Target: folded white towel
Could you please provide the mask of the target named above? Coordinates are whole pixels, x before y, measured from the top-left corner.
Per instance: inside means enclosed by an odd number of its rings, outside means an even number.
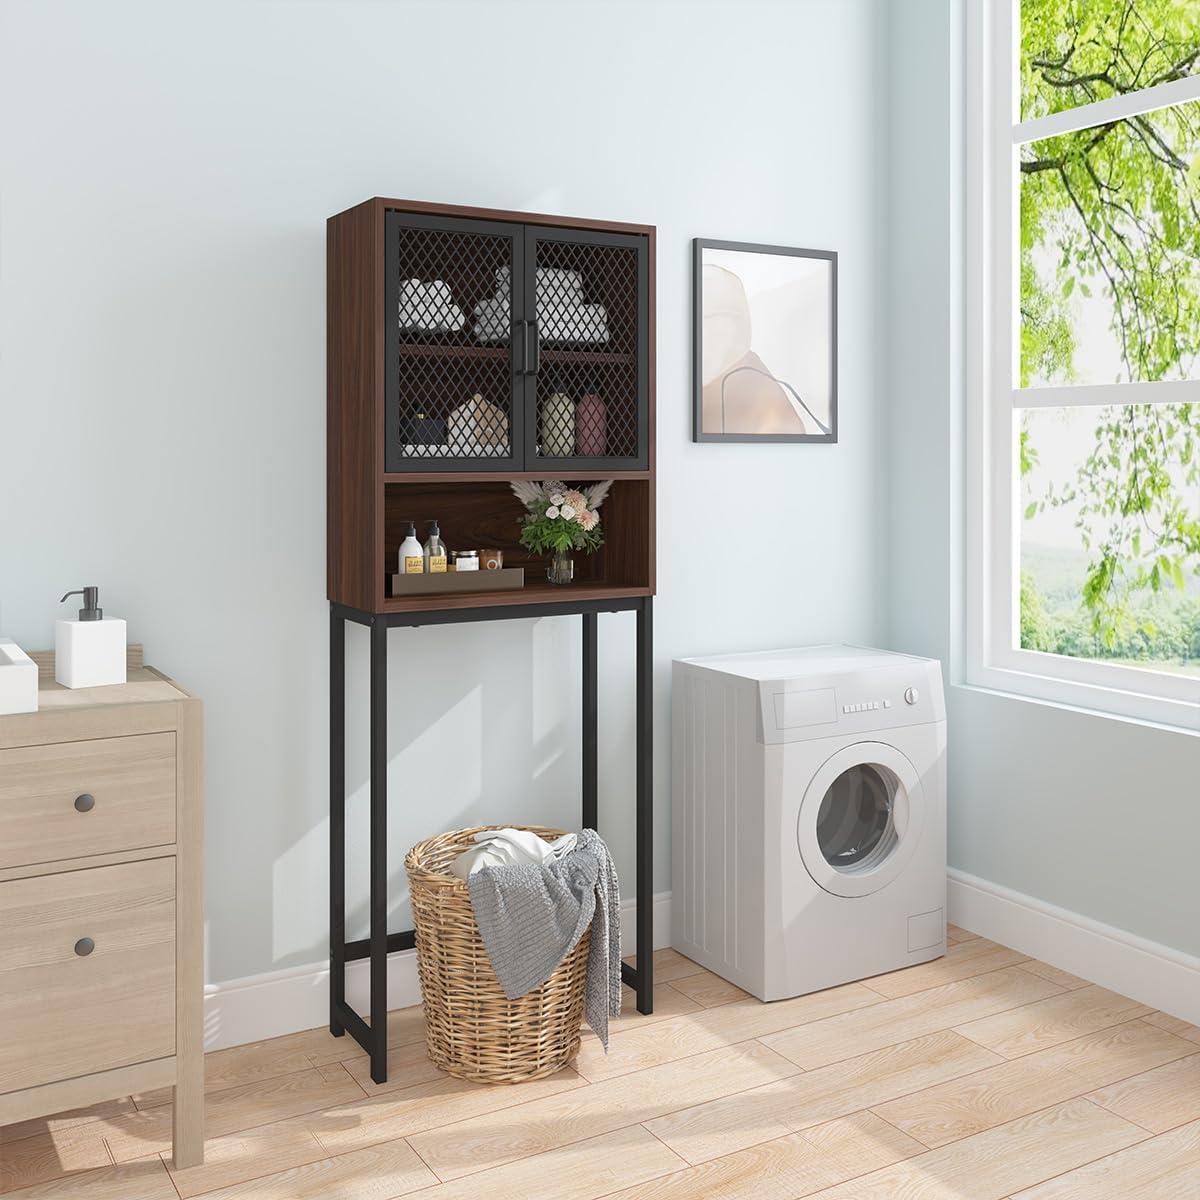
[[[583,302],[583,283],[581,274],[575,271],[556,268],[540,267],[535,270],[536,287],[540,297],[544,292],[548,297],[567,303],[578,304]],[[495,271],[497,297],[506,296],[510,289],[511,272],[509,267],[501,267]]]
[[[537,286],[536,305],[539,339],[543,342],[606,344],[609,340],[606,309],[603,305],[582,303],[583,281],[577,272],[539,267],[536,274]],[[511,336],[511,313],[509,293],[509,268],[501,268],[496,271],[497,296],[485,298],[475,305],[475,335],[478,341],[486,343],[507,342]]]
[[[607,343],[609,339],[606,309],[601,305],[590,304],[573,307],[544,309],[539,299],[538,311],[539,337],[544,342]]]
[[[400,326],[434,332],[451,332],[461,330],[465,323],[465,315],[460,307],[454,304],[451,289],[445,281],[440,280],[424,283],[417,279],[409,279],[401,282],[398,310]]]
[[[536,285],[538,304],[555,304],[573,307],[583,303],[583,289],[581,276],[577,272],[566,270],[547,268],[538,268],[536,272]]]

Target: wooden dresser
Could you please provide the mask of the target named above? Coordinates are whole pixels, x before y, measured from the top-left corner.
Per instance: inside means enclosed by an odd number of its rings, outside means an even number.
[[[177,684],[141,662],[140,647],[131,647],[127,684],[69,691],[54,682],[53,654],[34,655],[41,672],[38,713],[0,716],[0,1126],[165,1086],[174,1086],[174,1159],[177,1167],[199,1164],[203,1155],[202,704]]]

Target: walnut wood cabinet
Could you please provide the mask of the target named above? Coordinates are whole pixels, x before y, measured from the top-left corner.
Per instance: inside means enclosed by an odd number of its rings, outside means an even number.
[[[526,566],[527,586],[512,592],[444,596],[437,607],[468,607],[648,595],[654,591],[654,227],[377,198],[330,218],[328,225],[328,599],[366,612],[427,610],[429,597],[391,596],[387,587],[407,524],[438,520],[448,547],[500,547],[507,565]],[[577,559],[577,584],[565,590],[545,584],[542,561],[532,558],[518,543],[520,507],[508,491],[510,480],[552,478],[582,483],[611,477],[615,482],[602,512],[606,544],[598,554]]]
[[[327,227],[327,592],[330,608],[330,1030],[350,1034],[370,1053],[372,1080],[387,1080],[386,955],[414,946],[413,930],[388,931],[387,634],[396,627],[572,614],[582,618],[582,825],[598,829],[598,616],[605,612],[636,614],[636,965],[623,963],[622,978],[636,990],[638,1010],[652,1012],[652,598],[655,587],[655,229],[648,226],[375,198],[330,218]],[[346,940],[345,628],[348,622],[367,628],[370,636],[370,776],[369,937]],[[518,541],[522,508],[510,491],[512,480],[549,478],[577,484],[613,479],[601,511],[605,543],[596,554],[576,557],[576,582],[557,587]],[[448,548],[503,549],[505,566],[525,567],[525,586],[517,589],[391,595],[390,580],[409,521],[421,531],[436,518]],[[345,1000],[346,963],[370,958],[370,1021]]]

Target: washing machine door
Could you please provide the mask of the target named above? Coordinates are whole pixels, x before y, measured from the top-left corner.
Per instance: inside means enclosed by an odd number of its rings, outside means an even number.
[[[919,775],[909,760],[894,747],[878,742],[862,742],[843,748],[828,759],[814,775],[802,799],[798,819],[798,844],[804,866],[817,884],[828,892],[845,897],[862,897],[881,890],[901,873],[919,842],[924,819],[924,801]]]

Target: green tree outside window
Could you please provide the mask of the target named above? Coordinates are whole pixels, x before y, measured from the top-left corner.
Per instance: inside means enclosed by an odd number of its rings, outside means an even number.
[[[1020,386],[1078,382],[1081,365],[1081,312],[1105,312],[1121,365],[1114,381],[1158,381],[1196,377],[1200,342],[1200,106],[1199,100],[1028,144],[1020,154]],[[1200,644],[1200,602],[1162,603],[1160,593],[1183,591],[1200,573],[1200,404],[1114,406],[1095,410],[1095,443],[1073,477],[1039,484],[1024,513],[1028,520],[1051,508],[1070,506],[1088,564],[1074,611],[1051,612],[1032,578],[1023,574],[1021,592],[1021,645],[1029,649],[1134,660],[1195,658]],[[1021,0],[1020,113],[1028,120],[1186,77],[1200,71],[1200,0]],[[1039,447],[1024,427],[1020,447],[1022,476],[1035,470]],[[1181,614],[1190,614],[1191,627],[1176,628]]]

